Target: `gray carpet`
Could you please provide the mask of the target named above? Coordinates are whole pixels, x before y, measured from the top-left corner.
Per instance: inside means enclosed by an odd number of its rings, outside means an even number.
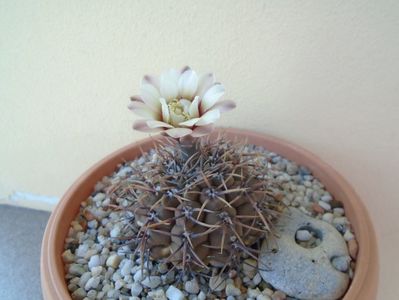
[[[40,284],[40,250],[43,233],[49,216],[48,212],[34,210],[23,208],[19,208],[6,205],[0,205],[0,299],[5,300],[38,300],[42,299]]]

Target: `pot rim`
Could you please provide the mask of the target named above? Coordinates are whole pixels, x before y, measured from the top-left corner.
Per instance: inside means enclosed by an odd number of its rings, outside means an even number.
[[[332,194],[343,202],[346,214],[352,225],[359,245],[359,249],[354,276],[343,300],[356,299],[361,300],[376,299],[378,280],[378,252],[375,233],[368,213],[359,196],[344,178],[328,164],[323,161],[316,155],[301,147],[276,137],[248,130],[231,128],[218,128],[215,133],[223,133],[230,138],[243,138],[250,144],[262,146],[310,169],[317,179],[321,181]],[[128,145],[108,155],[95,164],[80,176],[71,186],[63,196],[53,211],[46,227],[43,239],[41,253],[41,282],[44,299],[71,299],[64,277],[64,266],[61,256],[66,235],[72,220],[78,211],[83,196],[89,197],[96,182],[106,175],[112,174],[117,164],[123,162],[124,158],[131,160],[152,147],[161,136],[157,135]],[[67,209],[73,202],[76,207],[72,211]]]

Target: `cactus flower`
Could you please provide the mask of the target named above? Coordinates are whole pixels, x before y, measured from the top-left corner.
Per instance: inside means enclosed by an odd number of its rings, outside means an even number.
[[[146,119],[135,121],[133,128],[137,130],[148,132],[162,132],[174,138],[180,138],[185,136],[200,137],[208,134],[213,130],[215,121],[219,120],[220,114],[235,108],[235,103],[230,100],[221,101],[220,99],[223,95],[225,90],[222,84],[215,82],[213,74],[208,73],[198,76],[196,72],[189,67],[185,67],[180,72],[174,69],[170,69],[162,73],[160,77],[146,75],[141,82],[140,95],[131,97],[129,109]]]

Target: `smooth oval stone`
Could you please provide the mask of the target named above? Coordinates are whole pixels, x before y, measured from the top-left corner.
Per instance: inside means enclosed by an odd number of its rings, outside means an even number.
[[[282,291],[288,295],[300,299],[313,299],[326,300],[339,299],[345,292],[349,283],[349,278],[348,274],[339,271],[332,265],[331,260],[341,256],[348,257],[348,252],[345,241],[338,231],[330,224],[307,216],[294,208],[287,208],[283,214],[275,227],[278,238],[273,241],[268,240],[263,243],[259,257],[258,264],[259,272],[264,280],[270,284],[275,288]],[[304,248],[296,243],[295,237],[297,230],[308,230],[315,234],[321,240],[320,244],[313,248]]]

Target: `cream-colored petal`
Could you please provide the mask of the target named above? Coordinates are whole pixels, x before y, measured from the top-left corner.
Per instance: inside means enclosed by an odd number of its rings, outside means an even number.
[[[140,131],[147,132],[158,132],[162,130],[162,128],[151,128],[147,125],[147,121],[145,120],[139,120],[133,123],[133,129]]]
[[[207,135],[211,133],[214,129],[214,124],[210,124],[210,125],[203,126],[199,126],[194,129],[191,135],[193,137],[199,137]]]
[[[145,118],[152,119],[158,119],[159,115],[158,113],[157,113],[153,110],[149,108],[149,106],[142,102],[138,101],[131,101],[127,107],[135,113]]]
[[[146,122],[149,128],[173,128],[173,126],[167,123],[161,121],[153,120],[147,120]]]
[[[159,92],[160,89],[160,82],[158,77],[157,76],[149,75],[145,75],[143,79],[142,80],[142,84],[150,84],[154,86]]]
[[[201,104],[201,112],[205,112],[210,109],[213,105],[215,105],[218,100],[222,97],[225,91],[223,85],[219,84],[221,83],[215,83],[211,88],[207,90],[202,99]]]
[[[220,113],[228,112],[229,111],[235,108],[236,108],[236,104],[234,101],[230,100],[224,100],[216,103],[211,109],[212,110],[216,109],[220,111]]]
[[[195,118],[188,120],[184,122],[179,123],[179,126],[185,126],[190,127],[195,125],[198,121],[199,120],[201,119],[199,118]]]
[[[207,73],[200,76],[198,82],[198,88],[196,94],[197,95],[202,99],[203,96],[207,90],[211,87],[214,82],[214,77],[212,73]]]
[[[136,101],[141,102],[145,103],[144,102],[142,98],[140,95],[134,95],[136,96],[131,96],[130,99],[132,101]]]
[[[191,104],[191,101],[184,99],[180,99],[179,102],[182,105],[184,112],[189,113],[189,108]]]
[[[174,129],[169,129],[165,131],[164,132],[170,136],[174,138],[180,138],[184,136],[188,135],[192,133],[192,130],[187,128],[172,128]]]
[[[198,87],[198,77],[195,71],[188,69],[180,76],[178,84],[179,90],[179,96],[190,100],[193,98]]]
[[[162,74],[160,78],[160,90],[161,96],[167,100],[169,103],[169,101],[177,98],[178,94],[178,82],[179,74],[176,70],[172,69],[170,69]]]
[[[195,118],[199,117],[199,96],[196,96],[190,105],[189,110],[189,112],[190,116]]]
[[[202,115],[200,119],[196,124],[197,126],[201,126],[206,125],[213,123],[220,118],[220,114],[219,110],[211,110]]]
[[[160,112],[161,106],[159,101],[160,95],[158,90],[151,84],[150,84],[145,83],[141,85],[140,92],[142,98],[145,103],[153,109],[158,112]]]
[[[164,122],[169,123],[170,119],[170,115],[168,106],[165,99],[164,98],[160,98],[162,113],[162,117]]]

